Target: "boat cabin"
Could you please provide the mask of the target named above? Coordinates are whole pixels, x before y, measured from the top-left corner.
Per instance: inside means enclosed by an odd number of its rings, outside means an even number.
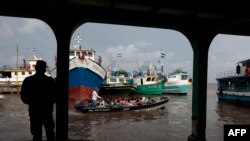
[[[250,59],[246,59],[248,60],[244,60],[237,63],[236,70],[236,74],[241,75],[239,74],[250,75]]]
[[[4,65],[2,69],[0,69],[0,84],[21,84],[23,80],[27,77],[35,74],[35,69],[36,63],[38,60],[42,60],[42,58],[39,58],[34,55],[32,56],[34,57],[27,59],[27,64],[25,59],[24,61],[23,59],[23,65],[18,68],[11,68],[10,66]],[[46,75],[50,75],[49,74],[47,69]]]
[[[181,74],[168,75],[167,77],[169,80],[169,78],[183,80],[189,80],[190,78],[190,76],[188,74],[184,73],[179,73]]]
[[[82,49],[81,44],[80,46],[80,41],[82,40],[79,35],[73,40],[76,40],[77,41],[77,45],[76,45],[72,48],[70,48],[69,55],[69,60],[70,60],[76,57],[83,60],[86,59],[90,59],[100,64],[102,63],[102,60],[101,56],[97,56],[96,53],[96,51],[91,48],[90,50],[86,50]]]
[[[82,50],[79,48],[80,49],[75,48],[71,48],[70,51],[69,59],[71,59],[75,57],[81,58],[85,57],[83,58],[89,58],[94,61],[95,59],[95,51],[91,49],[92,50]]]
[[[236,66],[236,70],[232,71],[228,71],[217,74],[217,90],[227,91],[244,92],[250,92],[250,59],[246,59],[248,60],[245,60],[238,62]]]

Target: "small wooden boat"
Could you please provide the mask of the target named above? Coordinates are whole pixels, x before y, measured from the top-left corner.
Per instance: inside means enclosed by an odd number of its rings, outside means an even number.
[[[97,108],[89,107],[85,107],[81,104],[76,104],[75,107],[76,110],[82,112],[82,113],[86,113],[103,112],[110,112],[127,111],[133,111],[131,110],[138,111],[147,111],[159,109],[164,108],[165,104],[169,101],[169,98],[167,97],[161,97],[159,101],[156,101],[151,104],[146,104],[134,106],[129,106],[113,107],[95,107]]]

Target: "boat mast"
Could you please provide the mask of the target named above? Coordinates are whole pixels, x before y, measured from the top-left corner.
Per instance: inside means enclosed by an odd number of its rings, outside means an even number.
[[[16,50],[17,56],[16,60],[17,58],[16,63],[16,69],[18,69],[18,54],[19,56],[18,43],[17,45],[17,49]],[[18,71],[16,71],[16,84],[18,87]]]
[[[79,33],[76,38],[73,40],[77,41],[77,49],[80,50],[80,45],[81,47],[80,42],[82,39],[81,37],[80,39]]]

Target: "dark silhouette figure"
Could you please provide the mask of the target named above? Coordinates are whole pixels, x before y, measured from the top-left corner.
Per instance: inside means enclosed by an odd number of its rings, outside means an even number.
[[[21,90],[21,99],[25,104],[29,105],[30,127],[31,133],[33,136],[33,141],[42,141],[42,127],[44,126],[46,132],[46,136],[48,141],[55,141],[55,131],[54,133],[55,124],[53,118],[53,104],[55,103],[56,95],[56,84],[54,79],[46,75],[45,74],[46,68],[47,66],[45,61],[38,60],[35,67],[37,73],[32,76],[26,77],[24,81],[23,82]]]
[[[236,72],[239,76],[240,72],[240,68],[241,69],[239,64],[237,64],[236,68]]]

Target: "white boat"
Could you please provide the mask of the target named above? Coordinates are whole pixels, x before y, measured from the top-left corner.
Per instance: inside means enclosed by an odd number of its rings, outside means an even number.
[[[23,63],[23,65],[18,68],[11,68],[10,66],[4,65],[0,70],[0,85],[4,85],[8,84],[13,85],[18,85],[18,86],[22,84],[23,80],[27,77],[35,74],[35,67],[36,63],[38,60],[42,60],[42,58],[38,58],[37,56],[33,55],[32,58],[30,58],[26,60],[24,58]],[[46,71],[46,75],[50,76],[49,75],[49,71]]]
[[[168,74],[166,77],[166,83],[165,81],[164,86],[163,93],[180,94],[187,94],[191,88],[191,86],[192,80],[190,76],[187,72],[184,72],[180,69],[178,69],[172,73]]]

